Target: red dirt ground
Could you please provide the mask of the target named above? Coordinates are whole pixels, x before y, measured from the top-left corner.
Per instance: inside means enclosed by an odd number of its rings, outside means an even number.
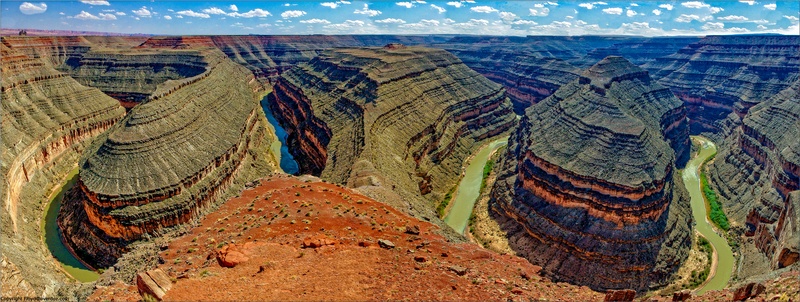
[[[540,268],[519,257],[494,253],[471,243],[452,243],[436,233],[437,226],[411,217],[384,204],[337,185],[321,182],[316,178],[276,175],[262,180],[256,187],[245,191],[202,219],[188,234],[173,241],[159,254],[165,261],[159,267],[173,279],[172,289],[167,292],[164,300],[248,300],[523,300],[536,299],[592,301],[602,300],[604,295],[584,287],[552,282],[538,275]],[[140,299],[135,286],[120,284],[98,289],[89,299],[94,300],[121,300]],[[243,253],[248,259],[232,268],[220,267],[215,253],[228,244],[236,244],[234,249]],[[392,249],[379,248],[378,239],[390,240],[396,247]],[[450,268],[457,265],[468,269],[462,277]],[[419,235],[405,233],[407,227],[419,226]],[[316,248],[302,247],[307,244],[329,244]]]

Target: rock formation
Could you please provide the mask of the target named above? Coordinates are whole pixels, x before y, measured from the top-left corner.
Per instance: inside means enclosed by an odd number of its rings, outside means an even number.
[[[263,112],[256,101],[254,92],[258,86],[252,74],[245,68],[231,61],[216,49],[203,50],[203,59],[207,67],[204,72],[196,76],[163,84],[143,103],[135,107],[87,154],[80,171],[78,184],[68,195],[60,212],[58,222],[67,244],[82,258],[91,264],[101,267],[111,266],[126,249],[129,243],[197,218],[226,198],[230,189],[242,187],[245,182],[274,169],[277,165],[273,156],[266,152],[271,138]]]
[[[766,269],[780,268],[796,263],[800,254],[800,145],[800,80],[769,99],[751,108],[740,125],[734,129],[721,145],[716,159],[711,166],[711,180],[722,201],[726,213],[737,225],[744,226],[745,236],[753,239],[747,241],[745,257],[762,266],[740,270],[747,275],[758,273]],[[752,255],[747,252],[747,247],[754,247],[763,255]]]
[[[563,86],[551,96],[528,109],[510,139],[507,153],[501,162],[490,205],[502,227],[509,231],[512,248],[535,264],[542,265],[545,273],[557,280],[588,286],[596,290],[631,289],[641,292],[667,283],[686,255],[691,242],[689,198],[675,169],[685,164],[689,151],[688,128],[683,103],[665,88],[651,79],[646,72],[620,57],[608,57],[583,72],[579,78]]]
[[[608,56],[621,56],[635,65],[640,65],[654,61],[658,58],[671,55],[690,44],[698,42],[701,38],[691,37],[655,37],[643,39],[632,38],[627,41],[620,41],[608,47],[601,47],[590,50],[583,61],[593,64]]]
[[[46,285],[63,278],[50,260],[49,251],[42,248],[40,222],[43,209],[53,189],[75,166],[81,153],[93,139],[123,117],[124,109],[114,100],[96,89],[84,86],[65,74],[55,70],[45,58],[36,58],[8,47],[4,36],[0,49],[2,82],[0,98],[2,102],[2,125],[0,132],[2,143],[0,162],[0,189],[3,205],[0,211],[3,259],[11,263],[9,267],[18,266],[21,278],[31,284],[38,297],[42,295]]]
[[[385,197],[380,199],[428,218],[434,217],[432,203],[440,201],[446,192],[455,185],[464,159],[483,142],[511,128],[515,122],[509,101],[501,87],[472,70],[446,51],[416,47],[386,47],[341,49],[327,51],[307,63],[298,65],[280,76],[269,99],[271,108],[288,133],[288,144],[303,173],[321,175],[323,179],[369,190],[382,188]]]
[[[676,53],[643,65],[659,83],[670,88],[686,104],[692,133],[717,133],[724,137],[732,128],[721,122],[731,113],[735,113],[737,119],[744,117],[750,108],[778,93],[796,81],[800,75],[800,36],[709,36],[696,43],[690,44]]]

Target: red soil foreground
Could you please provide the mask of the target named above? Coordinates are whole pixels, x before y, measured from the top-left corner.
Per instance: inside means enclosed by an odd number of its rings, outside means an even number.
[[[167,273],[174,282],[165,296],[165,300],[385,300],[522,300],[537,299],[595,301],[603,299],[604,295],[584,287],[552,282],[539,276],[540,268],[519,257],[494,253],[471,243],[452,243],[436,233],[437,226],[417,219],[348,189],[313,178],[280,175],[262,179],[259,185],[245,191],[202,219],[189,233],[173,241],[159,254],[165,261],[157,267]],[[91,296],[90,300],[141,300],[135,285],[120,284],[100,288]],[[222,267],[216,256],[227,245],[229,262],[243,261],[231,268]],[[381,247],[377,242],[382,239],[392,241],[394,248]],[[413,230],[416,226],[420,230],[417,236]]]

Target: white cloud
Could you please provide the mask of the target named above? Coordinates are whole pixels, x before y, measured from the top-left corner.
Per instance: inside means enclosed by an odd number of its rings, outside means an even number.
[[[699,9],[700,8],[708,8],[711,6],[710,5],[703,2],[697,1],[691,1],[687,2],[684,2],[680,4],[683,6],[689,8]]]
[[[219,8],[215,7],[210,7],[212,8],[204,9],[203,8],[202,13],[204,13],[212,15],[223,15],[227,14],[226,12]]]
[[[682,14],[677,18],[675,20],[676,22],[687,23],[691,22],[691,21],[695,20],[703,22],[713,19],[713,17],[709,16],[700,17],[700,16],[692,14],[693,15]]]
[[[791,21],[796,22],[800,21],[800,17],[799,19],[797,16],[792,16],[784,15],[783,17],[790,20]]]
[[[97,16],[94,15],[85,11],[80,11],[82,12],[78,14],[71,18],[73,18],[81,20],[106,20],[104,21],[112,20],[116,20],[117,18],[114,14],[106,13],[101,13]]]
[[[530,15],[533,16],[543,17],[544,16],[548,16],[550,11],[549,8],[545,8],[547,7],[543,8],[533,8],[529,9]]]
[[[168,15],[163,16],[163,18],[167,20],[172,20],[172,17]]]
[[[440,26],[441,24],[442,23],[437,20],[433,20],[423,19],[416,23],[406,24],[405,24],[398,26],[401,28],[407,28],[424,30],[428,30],[432,28],[436,28]]]
[[[325,25],[324,28],[338,30],[348,30],[359,27],[364,27],[366,23],[360,20],[346,20],[346,21],[342,23]]]
[[[658,9],[654,9],[652,12],[653,14],[657,16],[661,15],[662,11]]]
[[[325,19],[318,19],[314,18],[316,19],[301,20],[300,23],[313,24],[330,24],[331,22]]]
[[[35,4],[28,2],[23,2],[19,7],[19,9],[23,14],[30,15],[36,14],[43,13],[47,10],[47,5],[44,3]]]
[[[775,3],[771,3],[773,4],[767,4],[763,6],[765,8],[769,10],[776,10],[777,6]]]
[[[710,10],[711,14],[715,14],[720,12],[723,11],[724,11],[724,9],[720,7],[711,7]]]
[[[544,8],[545,6],[545,5],[541,3],[538,3],[534,4],[534,7],[537,8]]]
[[[621,15],[623,11],[622,8],[607,8],[602,10],[604,14]]]
[[[526,20],[516,20],[518,21],[511,22],[511,24],[518,25],[537,25],[538,23],[534,21]]]
[[[438,11],[439,14],[446,12],[446,9],[440,6],[433,4],[429,5],[434,9]]]
[[[151,11],[150,11],[144,6],[137,10],[132,10],[133,13],[139,17],[151,17],[152,15]]]
[[[594,4],[588,3],[582,3],[577,6],[583,7],[590,10],[594,8],[595,7]]]
[[[415,5],[413,3],[409,2],[396,2],[395,4],[399,6],[403,6],[407,8],[411,8]]]
[[[201,18],[210,18],[210,15],[205,13],[194,12],[193,10],[182,10],[184,11],[179,11],[175,13],[181,15],[185,16]]]
[[[324,2],[320,5],[334,9],[340,6],[339,5],[339,4],[334,2]]]
[[[740,3],[745,3],[752,6],[753,5],[755,4],[755,0],[739,0]]]
[[[489,6],[475,6],[477,7],[472,7],[470,10],[474,12],[482,13],[486,13],[499,12],[498,10]]]
[[[295,10],[289,10],[291,11],[286,11],[282,13],[281,12],[281,17],[285,19],[291,18],[295,18],[300,17],[307,14],[306,13],[305,11]]]
[[[628,9],[626,10],[626,14],[629,18],[630,17],[637,15],[638,14],[634,11],[630,9]]]
[[[506,21],[512,21],[518,18],[519,17],[515,14],[510,12],[500,12],[499,14],[500,18]]]
[[[381,11],[369,9],[368,4],[364,4],[364,6],[362,10],[357,9],[353,12],[356,14],[361,14],[366,15],[370,17],[373,17],[381,14],[382,13]],[[332,25],[337,25],[335,24],[334,24]]]
[[[126,16],[126,13],[122,12],[115,12],[116,15],[121,16]]]
[[[231,11],[235,11],[234,12],[238,11],[238,7],[234,4],[233,4],[229,6],[229,10]]]
[[[749,20],[747,17],[735,15],[731,15],[723,17],[719,17],[715,18],[718,20],[729,21],[745,21]]]
[[[718,22],[706,22],[702,27],[703,30],[720,30],[724,28],[724,23]]]
[[[638,7],[639,5],[635,3],[630,3],[630,6],[633,7]]]
[[[448,2],[445,4],[456,7],[456,8],[460,8],[464,5],[463,4],[462,2],[454,1],[450,1],[452,2]]]
[[[59,12],[59,15],[63,15],[62,16],[66,14],[63,12]]]
[[[80,2],[85,4],[103,6],[108,6],[111,4],[107,1],[103,0],[81,0]]]
[[[264,24],[260,24],[255,27],[260,28],[265,28],[273,26],[270,24],[266,24],[266,23]]]
[[[663,4],[659,5],[659,8],[663,8],[669,11],[670,11],[675,7],[671,4]]]
[[[258,8],[257,8],[244,13],[234,12],[232,12],[227,14],[228,16],[233,17],[251,18],[256,17],[257,17],[261,18],[273,15],[268,11]]]
[[[406,23],[406,21],[402,19],[388,18],[386,19],[378,20],[374,21],[375,23],[390,24],[402,24]]]
[[[767,29],[767,27],[763,25],[758,25],[757,28],[763,30]]]

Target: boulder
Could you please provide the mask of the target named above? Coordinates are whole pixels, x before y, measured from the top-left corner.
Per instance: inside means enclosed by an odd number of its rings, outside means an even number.
[[[136,280],[138,291],[143,298],[148,295],[161,301],[166,294],[172,287],[172,282],[167,274],[160,269],[156,269],[139,273]]]
[[[392,242],[388,240],[383,239],[379,239],[378,242],[379,246],[382,248],[387,249],[391,249],[395,248],[395,244]]]
[[[763,284],[759,283],[749,283],[736,289],[733,297],[733,301],[744,301],[749,299],[754,298],[761,294],[765,292],[766,288]]]
[[[681,291],[673,293],[672,301],[685,301],[689,300],[692,296],[691,291],[687,290],[682,290],[684,291]]]
[[[216,253],[216,258],[220,266],[230,268],[234,267],[241,263],[250,260],[243,252],[239,250],[235,244],[231,244],[225,246]]]
[[[636,295],[636,291],[629,289],[623,290],[611,290],[607,291],[604,301],[608,302],[611,301],[617,302],[620,301],[633,301]]]
[[[460,276],[466,275],[467,271],[468,273],[468,268],[463,267],[458,265],[453,265],[449,267],[449,270],[453,271],[455,273]]]

